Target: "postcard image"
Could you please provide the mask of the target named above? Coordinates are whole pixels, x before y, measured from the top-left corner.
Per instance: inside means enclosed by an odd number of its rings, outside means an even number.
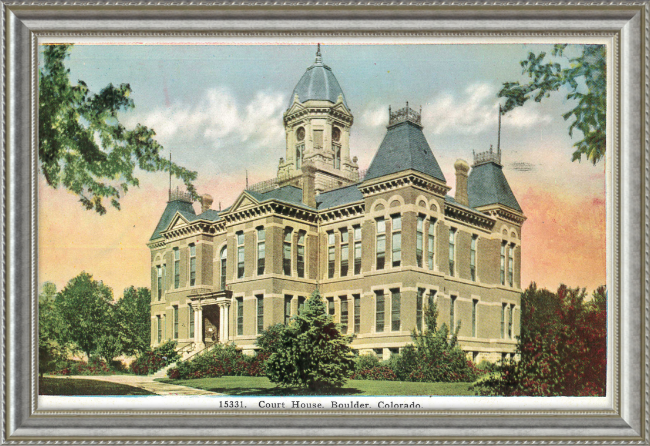
[[[391,42],[314,39],[302,42],[150,41],[47,43],[38,46],[38,211],[39,403],[81,404],[79,397],[122,397],[123,405],[158,397],[192,396],[181,404],[229,410],[435,409],[438,396],[570,397],[578,401],[608,396],[608,276],[606,231],[611,144],[607,134],[609,49],[604,43],[544,42],[521,43]]]

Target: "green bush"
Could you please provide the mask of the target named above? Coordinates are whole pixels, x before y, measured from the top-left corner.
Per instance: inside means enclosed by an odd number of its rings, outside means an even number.
[[[376,355],[370,354],[364,354],[366,355],[361,355],[355,358],[355,372],[359,372],[363,370],[371,369],[380,365],[380,361]]]
[[[176,350],[177,345],[176,341],[170,340],[152,350],[148,350],[140,354],[130,366],[130,371],[135,374],[140,375],[146,375],[154,373],[159,370],[176,361],[180,356]]]
[[[116,372],[110,368],[103,359],[102,359],[93,355],[88,362],[82,361],[68,361],[67,364],[61,364],[61,368],[51,373],[54,375],[64,375],[62,376],[77,375],[91,376],[94,375],[110,375]]]
[[[414,343],[404,347],[400,354],[392,355],[388,364],[399,381],[428,382],[470,382],[475,380],[477,376],[477,371],[473,364],[467,360],[465,354],[457,344],[457,334],[460,328],[459,322],[454,333],[450,333],[446,323],[438,329],[437,324],[438,313],[436,304],[432,303],[426,310],[425,315],[426,328],[421,332],[413,331],[412,336]]]
[[[266,374],[271,381],[282,386],[294,386],[307,387],[312,391],[342,386],[354,370],[354,355],[349,346],[354,337],[341,335],[331,316],[327,314],[326,307],[317,289],[306,301],[304,309],[285,326],[277,329],[279,333],[277,340],[273,346],[267,350],[272,353],[266,363]]]
[[[177,363],[176,367],[172,368],[167,371],[168,377],[172,379],[190,379],[210,377],[233,376],[262,376],[264,369],[263,365],[268,355],[262,352],[254,356],[245,355],[232,344],[227,345],[217,344],[209,350],[195,356],[187,361],[182,361]]]

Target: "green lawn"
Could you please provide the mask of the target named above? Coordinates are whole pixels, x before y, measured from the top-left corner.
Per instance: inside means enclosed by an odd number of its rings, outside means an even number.
[[[127,385],[87,379],[61,378],[52,378],[44,377],[39,379],[39,395],[66,395],[70,396],[75,395],[152,395],[153,393],[143,389],[134,387]]]
[[[341,395],[375,395],[379,396],[392,395],[475,395],[469,388],[472,383],[428,383],[358,380],[348,380],[345,386],[335,393]],[[219,378],[210,378],[179,380],[161,378],[156,381],[186,386],[230,395],[251,396],[265,396],[296,395],[309,394],[305,389],[289,389],[277,387],[265,377],[226,376]]]

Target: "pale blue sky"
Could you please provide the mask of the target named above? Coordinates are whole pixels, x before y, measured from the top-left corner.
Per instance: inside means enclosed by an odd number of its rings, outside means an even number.
[[[284,155],[284,135],[282,131],[282,116],[295,85],[314,60],[315,45],[171,45],[121,45],[117,46],[75,45],[68,60],[72,80],[83,79],[94,92],[109,84],[131,83],[136,109],[124,116],[127,124],[144,123],[155,129],[159,140],[167,150],[171,149],[175,160],[200,173],[199,184],[213,174],[234,175],[248,168],[254,177],[273,176],[279,158]],[[523,79],[519,62],[530,51],[550,50],[548,45],[322,45],[323,62],[332,67],[355,117],[351,142],[352,154],[359,156],[361,168],[367,167],[384,134],[388,106],[401,107],[408,100],[415,109],[423,105],[425,134],[446,174],[457,157],[470,159],[472,150],[481,151],[496,143],[497,123],[497,92],[504,81]],[[567,124],[560,115],[571,107],[560,94],[540,104],[530,104],[503,119],[502,144],[506,169],[511,162],[534,162],[545,156],[542,146],[570,158],[572,141],[567,134]]]

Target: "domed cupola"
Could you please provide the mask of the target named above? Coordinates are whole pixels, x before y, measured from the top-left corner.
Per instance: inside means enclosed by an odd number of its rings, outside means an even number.
[[[289,106],[283,115],[286,138],[286,157],[280,159],[278,170],[278,184],[294,184],[302,174],[303,165],[312,165],[315,169],[315,192],[321,192],[334,186],[341,186],[358,181],[358,168],[356,157],[351,157],[349,144],[351,127],[354,119],[346,102],[343,92],[330,67],[323,64],[319,43],[315,63],[308,68],[294,89]]]
[[[315,63],[308,68],[293,90],[288,108],[294,103],[294,99],[297,95],[299,103],[303,103],[310,100],[325,100],[333,103],[337,102],[339,95],[342,96],[343,103],[348,107],[342,90],[330,67],[323,64],[320,49],[320,44],[318,44]]]

